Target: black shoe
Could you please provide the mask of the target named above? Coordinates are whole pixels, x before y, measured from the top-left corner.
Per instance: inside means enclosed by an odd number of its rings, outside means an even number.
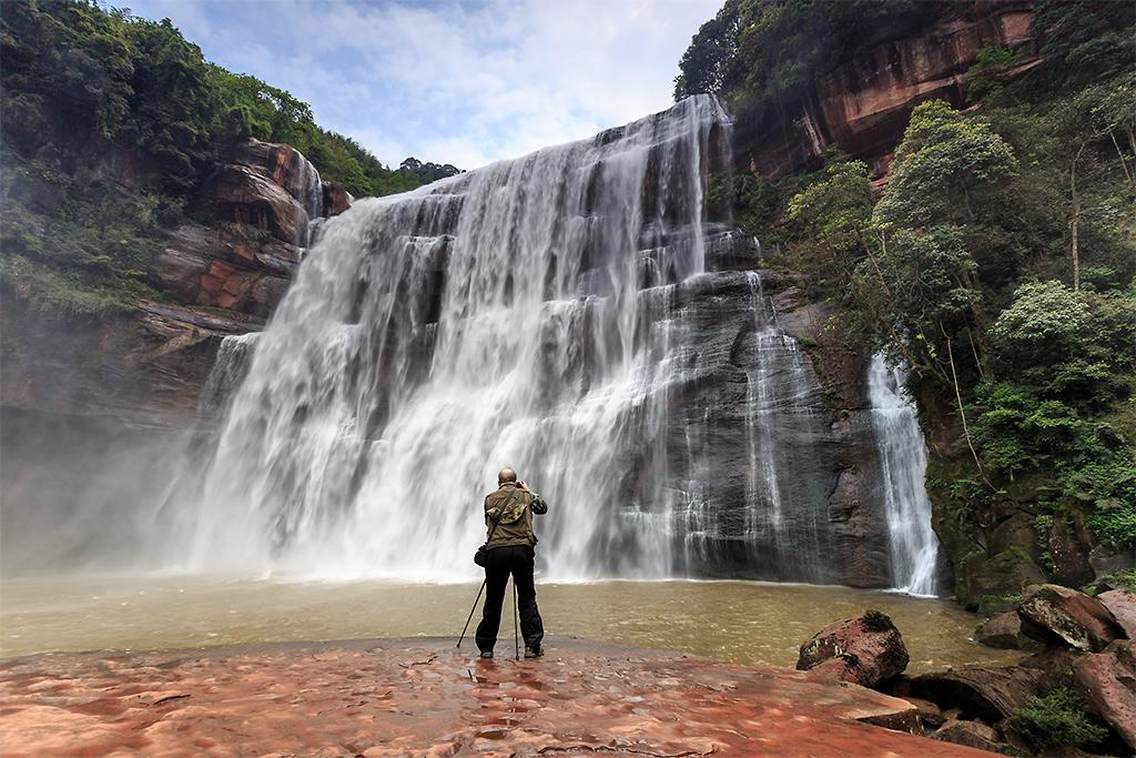
[[[543,650],[540,646],[534,647],[530,647],[526,646],[524,654],[524,658],[528,659],[531,658],[538,658],[543,656]]]
[[[488,651],[482,651],[480,654],[480,658],[485,659],[491,659],[495,656],[492,650]]]

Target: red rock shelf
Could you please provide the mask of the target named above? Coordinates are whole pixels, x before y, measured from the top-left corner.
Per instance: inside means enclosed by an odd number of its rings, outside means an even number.
[[[477,661],[471,644],[457,651],[449,639],[407,639],[243,646],[136,653],[47,654],[0,661],[0,739],[5,755],[104,755],[120,751],[156,756],[197,754],[338,756],[564,755],[665,756],[731,755],[956,756],[989,754],[896,731],[915,728],[915,710],[909,703],[852,684],[817,684],[801,672],[775,668],[750,668],[663,652],[569,639],[552,639],[544,659],[515,662],[511,644],[500,643],[496,661]]]

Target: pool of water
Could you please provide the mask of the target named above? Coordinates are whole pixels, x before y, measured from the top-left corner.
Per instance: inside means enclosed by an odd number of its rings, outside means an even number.
[[[477,585],[434,585],[379,582],[299,582],[185,576],[179,577],[136,577],[30,578],[7,580],[0,584],[0,655],[9,656],[40,652],[106,649],[148,649],[240,643],[418,636],[457,636],[478,591]],[[1011,662],[1016,655],[978,646],[968,640],[979,619],[951,602],[845,588],[730,581],[613,581],[587,584],[538,585],[538,599],[548,634],[579,636],[627,644],[676,650],[738,663],[794,666],[799,645],[830,622],[876,608],[890,615],[902,633],[911,655],[910,673],[956,664]],[[500,644],[512,646],[511,604],[503,619]]]

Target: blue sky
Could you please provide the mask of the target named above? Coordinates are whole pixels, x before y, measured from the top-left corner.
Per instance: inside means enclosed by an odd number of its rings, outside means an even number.
[[[169,17],[186,37],[200,46],[207,59],[234,71],[252,74],[310,103],[318,124],[355,138],[384,162],[396,166],[407,156],[471,168],[591,134],[669,106],[678,61],[697,28],[716,13],[723,0],[503,0],[419,2],[373,0],[114,0],[147,19]]]

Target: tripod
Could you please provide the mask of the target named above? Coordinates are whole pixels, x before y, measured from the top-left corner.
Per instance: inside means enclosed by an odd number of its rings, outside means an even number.
[[[519,614],[515,582],[511,578],[514,607],[515,659],[520,661],[520,649]],[[458,641],[455,647],[459,648],[464,640],[469,625],[486,586],[487,580],[484,578],[476,598],[468,616]]]

